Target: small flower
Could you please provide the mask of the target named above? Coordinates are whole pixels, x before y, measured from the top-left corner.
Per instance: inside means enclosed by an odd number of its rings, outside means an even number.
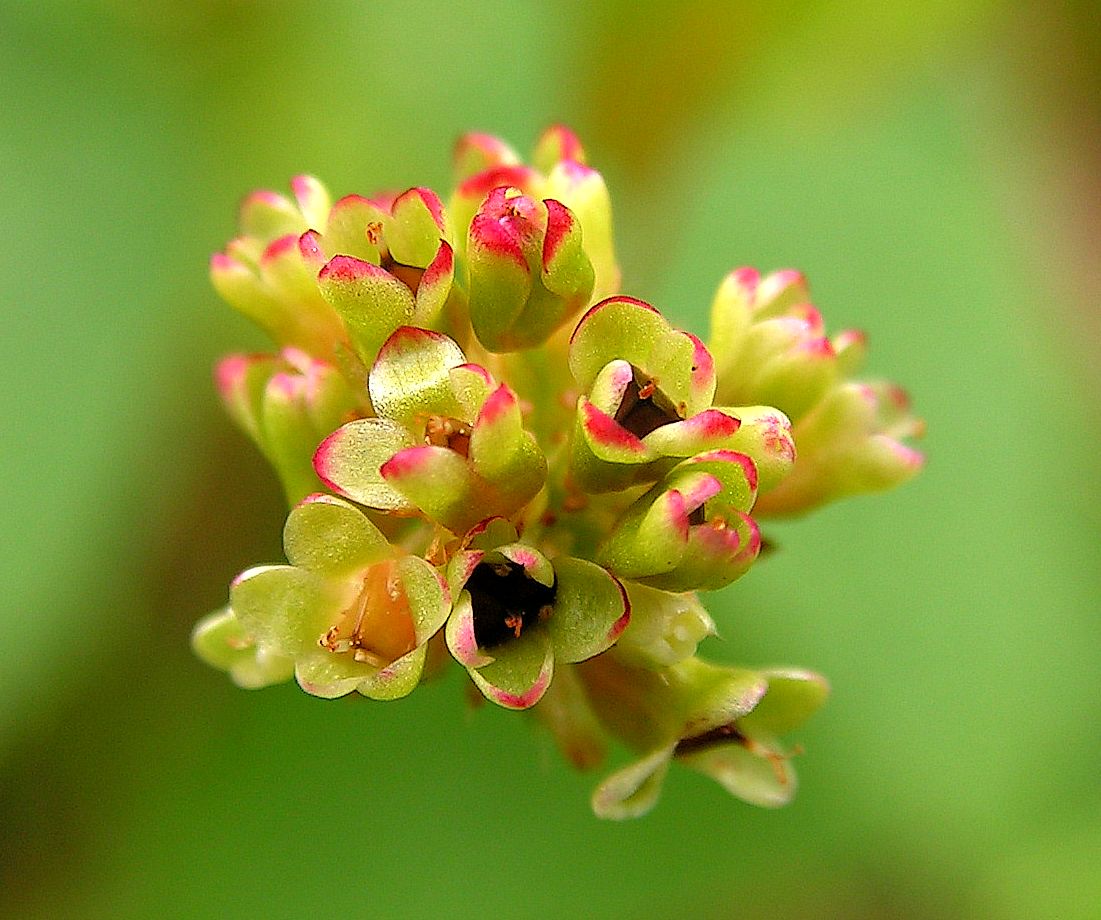
[[[363,405],[336,368],[297,349],[286,348],[278,355],[231,355],[220,362],[215,373],[218,389],[229,414],[249,436],[277,471],[291,506],[323,486],[309,461],[319,442],[349,417],[362,413]]]
[[[535,548],[516,540],[515,528],[503,519],[492,519],[479,525],[466,537],[466,548],[453,557],[448,567],[448,581],[455,604],[445,632],[448,647],[486,697],[506,708],[527,709],[539,701],[551,683],[555,660],[571,664],[599,654],[611,646],[629,623],[630,609],[626,593],[619,581],[599,566],[578,558],[560,557],[551,562]]]
[[[552,200],[569,211],[580,225],[583,249],[593,269],[592,300],[602,299],[619,292],[621,276],[614,252],[610,196],[601,174],[587,165],[585,153],[575,134],[562,126],[551,126],[538,140],[530,166],[524,165],[516,152],[500,139],[481,133],[466,134],[456,145],[454,158],[457,186],[448,207],[456,228],[460,247],[465,245],[465,230],[488,197],[500,187],[512,188],[535,200]]]
[[[776,405],[792,419],[800,456],[791,473],[758,505],[762,514],[792,514],[844,496],[890,488],[915,475],[923,463],[922,455],[903,441],[921,435],[924,425],[909,414],[908,398],[900,388],[886,383],[863,383],[847,379],[862,365],[867,347],[864,334],[849,330],[828,339],[820,313],[810,302],[805,280],[800,273],[786,269],[763,277],[753,269],[741,267],[725,278],[713,302],[711,347],[716,357],[719,400],[735,402],[758,401]]]
[[[655,805],[670,763],[678,762],[712,777],[733,795],[759,806],[777,807],[787,803],[795,793],[796,779],[788,751],[778,738],[801,725],[824,703],[829,688],[824,678],[812,672],[792,669],[745,670],[714,665],[692,657],[660,672],[632,667],[609,655],[578,667],[592,706],[607,729],[641,754],[640,759],[608,776],[593,793],[592,806],[599,817],[622,819],[643,815]]]
[[[910,413],[909,399],[902,388],[885,382],[861,382],[849,381],[834,387],[819,404],[800,421],[796,429],[800,447],[799,459],[790,475],[759,503],[762,514],[777,515],[796,513],[848,496],[890,489],[912,478],[923,467],[924,455],[904,442],[923,435],[924,425]]]
[[[594,279],[592,266],[583,248],[580,224],[568,208],[551,198],[541,202],[520,194],[516,189],[494,188],[470,223],[467,249],[470,320],[481,344],[493,352],[511,351],[538,346],[589,302]]]
[[[250,194],[242,204],[239,216],[240,235],[229,243],[224,251],[212,255],[210,266],[211,279],[216,290],[231,305],[260,326],[281,346],[293,346],[321,358],[330,359],[346,336],[341,320],[321,296],[316,283],[317,270],[304,260],[299,247],[299,237],[312,226],[320,226],[329,211],[329,196],[323,185],[312,177],[300,176],[292,180],[295,202],[273,191],[262,190]]]
[[[369,368],[384,341],[402,324],[434,329],[448,318],[442,315],[448,302],[456,293],[453,286],[455,266],[447,217],[438,196],[428,188],[414,187],[390,200],[345,196],[332,207],[324,232],[309,231],[299,239],[300,251],[313,270],[321,296],[342,318],[352,344],[361,361]]]
[[[676,593],[656,589],[635,581],[623,580],[631,608],[631,621],[616,644],[616,655],[623,661],[651,668],[668,667],[695,655],[699,644],[703,639],[716,634],[715,622],[693,592]]]
[[[237,686],[247,689],[257,689],[291,680],[294,674],[294,659],[273,651],[270,647],[259,645],[252,636],[246,633],[231,608],[227,606],[206,616],[196,624],[192,632],[191,643],[195,654],[210,666],[227,672]]]
[[[712,358],[701,341],[689,333],[673,329],[658,311],[642,301],[619,296],[593,306],[578,323],[570,342],[569,367],[583,394],[578,400],[570,470],[576,485],[589,492],[618,491],[637,482],[659,478],[663,469],[655,462],[667,458],[682,458],[725,446],[741,427],[739,419],[711,407],[715,381]]]
[[[419,512],[455,534],[461,534],[488,515],[512,515],[540,491],[546,476],[546,462],[533,437],[524,428],[517,397],[505,384],[497,385],[482,367],[467,363],[457,344],[443,334],[412,327],[401,327],[387,340],[371,370],[367,387],[377,418],[358,419],[339,428],[321,443],[313,459],[319,477],[338,493],[370,507],[397,513]]]
[[[447,586],[427,562],[391,546],[379,530],[354,506],[334,496],[312,495],[292,510],[284,531],[284,546],[290,565],[259,566],[242,573],[233,583],[229,601],[242,630],[265,652],[293,661],[296,680],[305,691],[324,698],[338,697],[354,691],[375,699],[393,699],[409,694],[419,681],[425,664],[427,642],[444,623],[450,606]]]
[[[758,555],[761,543],[758,528],[749,514],[757,494],[757,472],[752,460],[746,455],[725,449],[700,454],[678,464],[657,484],[636,500],[627,510],[597,552],[597,561],[621,578],[633,579],[667,591],[713,590],[725,586],[746,572]]]

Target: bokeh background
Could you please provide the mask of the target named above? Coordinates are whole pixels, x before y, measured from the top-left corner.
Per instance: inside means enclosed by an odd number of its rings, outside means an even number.
[[[0,650],[0,915],[20,918],[285,917],[1101,918],[1101,674],[1098,350],[1101,339],[1101,30],[1093,2],[945,0],[766,3],[516,2],[2,1],[0,5],[0,249],[3,532]],[[205,260],[232,234],[238,197],[309,170],[340,194],[416,184],[448,187],[450,142],[468,128],[499,133],[523,149],[553,120],[574,125],[612,189],[626,288],[702,334],[712,289],[734,265],[803,268],[832,329],[859,326],[871,335],[871,370],[906,383],[928,425],[926,473],[894,494],[851,501],[770,533],[783,549],[711,601],[724,637],[709,653],[730,662],[806,664],[831,676],[832,702],[802,733],[801,795],[783,812],[754,811],[696,774],[673,772],[657,810],[634,824],[598,823],[587,806],[595,776],[573,774],[531,722],[488,707],[469,712],[458,674],[393,705],[316,701],[290,687],[245,693],[191,657],[186,640],[194,619],[223,602],[228,578],[250,563],[280,559],[281,494],[259,457],[220,414],[209,372],[217,356],[264,342],[209,289]]]

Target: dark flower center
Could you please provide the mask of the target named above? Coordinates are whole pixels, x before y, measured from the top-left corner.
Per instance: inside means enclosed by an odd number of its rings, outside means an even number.
[[[717,727],[699,735],[681,739],[676,745],[674,754],[682,754],[691,753],[719,745],[732,742],[748,747],[748,739],[738,729],[734,723],[728,723]]]
[[[613,418],[616,422],[640,439],[660,427],[681,420],[681,416],[672,402],[656,385],[654,381],[645,377],[638,369],[632,366],[634,373],[624,392],[620,405]]]
[[[475,637],[480,648],[491,648],[513,638],[520,637],[524,629],[535,623],[545,620],[551,615],[557,586],[547,586],[530,577],[522,566],[512,562],[482,563],[477,566],[465,585],[471,596]]]

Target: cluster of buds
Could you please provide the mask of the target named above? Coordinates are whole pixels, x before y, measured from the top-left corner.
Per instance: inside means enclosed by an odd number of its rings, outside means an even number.
[[[246,688],[293,680],[312,696],[397,700],[457,662],[485,700],[538,717],[578,768],[601,763],[609,740],[621,742],[640,758],[601,781],[591,803],[600,817],[631,818],[653,807],[671,762],[703,771],[746,802],[778,807],[795,793],[791,751],[781,739],[821,706],[829,689],[820,675],[797,668],[746,669],[707,663],[696,648],[718,630],[696,593],[722,588],[745,574],[761,554],[761,521],[900,483],[920,469],[922,456],[904,441],[921,432],[897,386],[851,379],[866,350],[860,333],[827,335],[800,274],[736,269],[723,281],[713,306],[710,343],[673,326],[654,306],[620,293],[608,191],[572,132],[556,126],[540,137],[529,165],[496,137],[468,134],[456,146],[456,187],[445,202],[430,189],[336,200],[311,176],[292,179],[292,196],[256,191],[241,205],[240,236],[212,258],[211,274],[218,293],[272,336],[273,354],[227,356],[216,369],[219,390],[230,415],[274,466],[291,507],[283,535],[287,564],[252,567],[233,580],[227,606],[203,619],[192,634],[196,654]]]

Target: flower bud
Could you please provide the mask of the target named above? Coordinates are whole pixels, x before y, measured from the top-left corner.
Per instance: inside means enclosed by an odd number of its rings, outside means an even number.
[[[259,355],[231,355],[219,363],[216,374],[219,391],[230,415],[251,438],[275,469],[282,483],[289,503],[293,504],[322,487],[309,460],[324,437],[361,408],[360,403],[342,375],[332,366],[295,349],[287,348],[279,356]]]
[[[598,551],[597,560],[619,577],[638,581],[666,591],[712,590],[720,588],[744,574],[760,552],[760,534],[749,514],[757,493],[757,472],[750,458],[732,451],[720,450],[698,455],[677,465],[658,483],[629,507]]]
[[[492,352],[513,351],[541,344],[588,302],[593,286],[593,270],[582,244],[581,226],[573,214],[559,202],[552,199],[540,202],[501,187],[492,191],[470,224],[467,251],[470,273],[468,294],[471,324],[481,343]]]
[[[800,422],[797,428],[799,456],[791,473],[760,504],[760,513],[774,515],[800,513],[824,503],[848,496],[893,488],[916,475],[925,461],[922,454],[904,443],[904,439],[922,435],[924,425],[909,413],[909,401],[904,391],[894,385],[848,382],[835,388],[817,408]]]
[[[441,334],[411,327],[401,327],[386,341],[369,375],[369,392],[377,418],[359,419],[336,430],[317,448],[313,465],[322,480],[340,494],[374,508],[403,512],[417,511],[456,534],[461,534],[488,515],[513,515],[537,494],[545,481],[547,464],[533,436],[525,430],[518,400],[509,387],[496,384],[483,368],[467,363],[456,343]]]
[[[256,643],[255,639],[246,633],[230,607],[226,607],[201,619],[193,629],[191,643],[195,654],[210,666],[227,672],[237,686],[247,689],[257,689],[290,680],[294,673],[294,660]]]

